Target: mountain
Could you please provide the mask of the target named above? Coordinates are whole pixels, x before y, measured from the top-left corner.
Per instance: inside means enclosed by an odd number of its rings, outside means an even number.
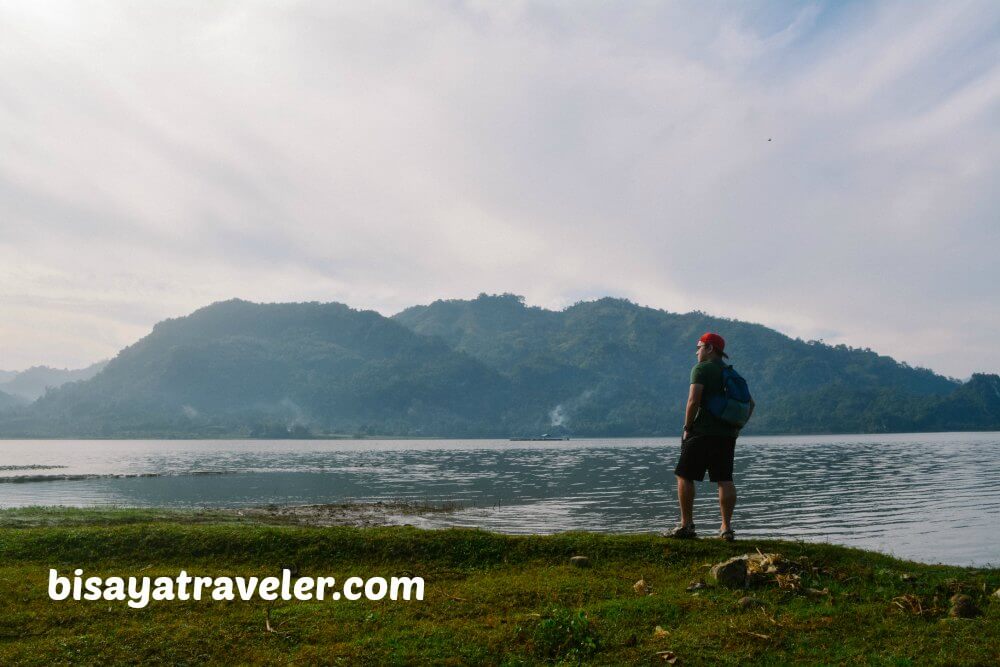
[[[698,336],[708,329],[724,334],[732,363],[748,379],[758,407],[745,433],[809,433],[1000,429],[1000,377],[978,374],[965,384],[866,350],[794,339],[761,325],[694,313],[671,313],[612,298],[581,302],[558,312],[525,305],[521,296],[485,294],[474,300],[445,300],[406,309],[391,318],[335,303],[258,304],[235,300],[212,304],[187,316],[159,322],[148,336],[123,350],[93,378],[52,389],[30,406],[8,408],[0,418],[0,437],[156,437],[234,436],[287,437],[327,434],[355,434],[460,437],[534,435],[544,432],[589,436],[678,435]]]
[[[947,430],[1000,430],[1000,375],[976,373],[972,375],[971,379],[952,393],[916,417],[919,429],[932,431]]]
[[[550,407],[550,421],[538,429],[561,425],[572,431],[598,435],[644,435],[675,433],[683,423],[683,406],[698,337],[707,330],[724,333],[731,362],[748,380],[759,407],[745,433],[846,432],[874,432],[920,428],[913,415],[956,391],[962,384],[924,369],[914,368],[868,350],[796,340],[761,325],[709,316],[698,312],[678,314],[640,306],[623,299],[606,298],[577,304],[559,312],[524,306],[522,298],[511,294],[493,296],[483,294],[474,300],[444,300],[403,310],[392,318],[420,334],[438,337],[459,351],[467,352],[515,381],[522,396]]]
[[[501,410],[510,401],[510,382],[497,372],[436,339],[420,336],[373,311],[358,311],[337,303],[255,304],[233,299],[200,309],[188,316],[159,322],[149,335],[124,350],[92,379],[50,391],[31,406],[0,425],[0,433],[13,434],[116,436],[275,433],[296,428],[323,432],[364,433],[370,429],[389,434],[452,433],[477,436],[486,424],[495,430],[502,422]]]
[[[106,365],[107,361],[101,361],[82,369],[73,370],[52,368],[45,366],[36,366],[20,372],[4,372],[0,377],[0,391],[19,396],[30,402],[42,396],[48,388],[56,388],[70,382],[90,379],[94,376]]]
[[[25,405],[28,401],[22,397],[0,391],[0,413],[11,408],[19,407]]]

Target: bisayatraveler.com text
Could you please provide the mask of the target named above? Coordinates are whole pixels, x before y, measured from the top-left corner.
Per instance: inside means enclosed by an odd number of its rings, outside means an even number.
[[[71,599],[77,601],[123,601],[133,608],[142,608],[155,601],[194,600],[233,601],[238,599],[245,601],[256,599],[267,601],[380,600],[386,599],[407,601],[424,599],[424,582],[422,577],[349,577],[340,585],[333,576],[306,577],[294,577],[289,569],[283,569],[280,577],[206,576],[190,575],[183,569],[175,576],[111,577],[85,576],[82,569],[75,569],[72,576],[64,576],[50,568],[49,572],[48,593],[51,600],[59,601]]]

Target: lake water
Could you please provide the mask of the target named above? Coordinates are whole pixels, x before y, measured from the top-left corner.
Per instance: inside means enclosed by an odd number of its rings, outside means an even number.
[[[0,441],[0,508],[32,505],[216,507],[396,500],[459,503],[459,512],[406,518],[421,527],[474,526],[508,533],[548,533],[577,529],[612,532],[652,532],[672,526],[678,517],[673,469],[680,445],[677,439],[590,439],[548,443],[477,440],[335,441]],[[738,535],[824,541],[877,550],[918,561],[1000,566],[1000,433],[948,433],[938,434],[747,437],[738,441],[734,475],[740,497],[733,522]],[[719,521],[715,484],[699,483],[694,518],[703,536],[715,535]]]

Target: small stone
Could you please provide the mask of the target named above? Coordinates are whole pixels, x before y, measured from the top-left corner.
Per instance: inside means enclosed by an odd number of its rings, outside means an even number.
[[[581,568],[585,568],[590,566],[590,562],[588,557],[578,555],[570,558],[570,565]]]
[[[735,557],[715,565],[711,568],[710,575],[718,584],[730,588],[741,588],[745,587],[747,580],[747,563],[745,558],[739,557]]]
[[[949,613],[950,616],[956,618],[970,618],[979,614],[979,612],[970,596],[963,594],[955,594],[950,598],[951,606]]]
[[[760,601],[752,597],[748,596],[743,596],[737,601],[738,606],[745,609],[754,607],[761,606]]]
[[[707,588],[707,584],[702,580],[697,580],[691,582],[686,589],[687,592],[692,592]]]
[[[655,654],[656,657],[669,664],[675,664],[678,659],[676,655],[673,651],[660,651]]]
[[[634,584],[633,588],[636,593],[640,595],[648,595],[650,591],[650,587],[645,581],[644,579],[640,579]]]
[[[1000,588],[999,588],[993,593],[993,597],[999,599],[1000,599]]]
[[[653,637],[658,639],[667,637],[670,634],[668,630],[665,629],[660,626],[656,626],[653,633]]]
[[[900,579],[904,582],[912,582],[916,581],[917,577],[910,573],[904,573],[900,575]]]

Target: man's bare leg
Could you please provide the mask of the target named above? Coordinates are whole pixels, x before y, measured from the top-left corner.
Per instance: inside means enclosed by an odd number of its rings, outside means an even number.
[[[737,497],[734,482],[730,481],[718,482],[718,487],[719,501],[722,519],[721,532],[727,531],[731,529],[731,521]]]
[[[693,481],[677,476],[677,481],[678,497],[681,514],[681,522],[682,526],[689,526],[693,524],[693,506],[695,495],[695,486]]]

